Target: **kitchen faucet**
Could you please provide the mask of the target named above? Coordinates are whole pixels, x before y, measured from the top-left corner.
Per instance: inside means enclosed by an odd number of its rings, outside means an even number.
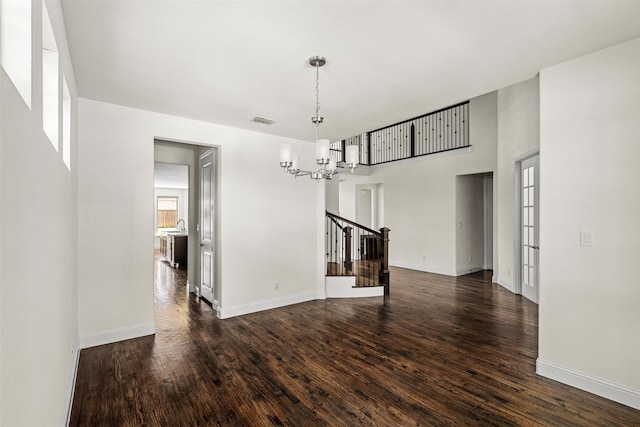
[[[179,219],[177,222],[177,226],[179,231],[184,232],[185,230],[185,221],[183,219]],[[180,228],[180,222],[182,222],[182,226]]]

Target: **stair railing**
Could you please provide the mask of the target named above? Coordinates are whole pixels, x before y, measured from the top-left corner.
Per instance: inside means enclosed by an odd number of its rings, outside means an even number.
[[[326,236],[325,240],[327,271],[328,276],[356,276],[356,287],[373,286],[384,286],[384,294],[389,295],[390,280],[388,263],[389,229],[385,227],[377,231],[334,214],[327,211],[325,224]]]

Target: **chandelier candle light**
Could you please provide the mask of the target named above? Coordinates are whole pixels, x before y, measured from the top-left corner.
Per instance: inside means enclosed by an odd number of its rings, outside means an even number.
[[[335,160],[330,156],[330,141],[327,139],[320,139],[320,133],[319,126],[323,121],[323,117],[319,116],[320,103],[319,102],[319,67],[326,65],[326,59],[321,56],[314,56],[309,59],[309,64],[316,68],[316,108],[315,115],[311,119],[316,126],[317,137],[316,146],[316,163],[321,167],[315,171],[304,171],[299,168],[299,160],[297,155],[293,153],[291,144],[285,143],[280,146],[280,165],[286,173],[290,173],[293,177],[308,176],[312,179],[318,180],[322,179],[331,180],[333,176],[339,173],[338,168],[350,167],[352,174],[359,162],[359,147],[355,145],[346,146],[345,161],[338,165]]]

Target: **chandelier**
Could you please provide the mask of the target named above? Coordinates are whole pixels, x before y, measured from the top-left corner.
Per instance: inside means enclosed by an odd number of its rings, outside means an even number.
[[[326,64],[326,59],[321,56],[312,56],[309,60],[309,64],[316,68],[316,105],[315,114],[311,119],[312,123],[316,125],[316,164],[320,167],[315,171],[307,171],[299,169],[299,160],[297,155],[293,153],[291,144],[285,143],[280,146],[280,165],[286,173],[290,173],[293,177],[308,176],[312,179],[318,180],[322,179],[331,180],[335,175],[339,173],[338,168],[350,168],[352,173],[359,163],[359,147],[356,145],[350,145],[346,147],[345,160],[338,163],[331,156],[330,141],[327,139],[320,139],[320,125],[324,120],[319,114],[320,105],[319,100],[319,68]]]

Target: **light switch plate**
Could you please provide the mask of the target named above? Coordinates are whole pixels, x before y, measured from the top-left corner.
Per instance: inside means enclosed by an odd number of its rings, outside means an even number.
[[[590,247],[593,246],[593,233],[589,231],[580,231],[580,245],[582,246],[586,246]]]

